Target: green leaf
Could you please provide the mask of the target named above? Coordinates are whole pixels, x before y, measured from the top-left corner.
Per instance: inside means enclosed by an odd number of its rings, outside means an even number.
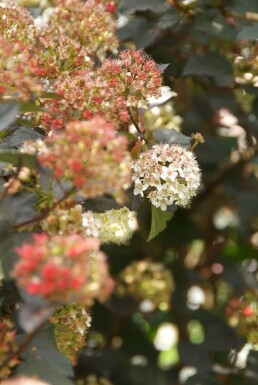
[[[233,82],[233,72],[231,63],[222,56],[213,52],[209,52],[204,55],[198,55],[190,59],[186,64],[183,70],[183,76],[208,76],[214,78],[217,85],[222,86],[230,86]]]
[[[169,144],[169,145],[173,144],[177,144],[181,146],[186,148],[190,147],[191,143],[191,138],[186,136],[179,132],[173,129],[159,128],[153,130],[153,136],[157,141],[159,143]]]
[[[2,103],[0,106],[0,131],[4,130],[9,127],[10,124],[15,121],[17,115],[19,110],[19,105],[16,103],[12,103],[14,102],[10,103]]]
[[[147,241],[149,241],[155,237],[166,228],[167,222],[168,221],[173,217],[173,213],[167,211],[163,211],[159,208],[156,207],[152,205],[151,208],[151,227],[148,239]]]
[[[30,168],[38,169],[41,167],[40,166],[35,155],[25,154],[20,153],[16,151],[10,151],[0,150],[0,161],[3,162],[10,164],[9,163],[15,166],[22,166]]]

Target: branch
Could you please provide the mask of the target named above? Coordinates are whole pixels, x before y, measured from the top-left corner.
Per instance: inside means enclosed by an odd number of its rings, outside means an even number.
[[[151,145],[148,141],[144,136],[144,134],[141,129],[138,122],[135,120],[131,111],[130,107],[127,108],[127,109],[132,122],[136,129],[140,135],[140,138],[143,139],[149,148],[151,147]]]
[[[72,188],[72,189],[66,192],[62,198],[61,198],[56,202],[45,212],[39,215],[38,216],[21,223],[17,225],[13,226],[13,230],[16,230],[28,225],[39,222],[43,219],[48,216],[51,211],[55,209],[58,205],[68,198],[71,194],[75,192],[75,188]]]
[[[250,147],[245,151],[241,153],[239,153],[239,159],[235,162],[230,162],[224,166],[221,167],[214,176],[210,179],[206,185],[204,190],[200,192],[196,198],[194,200],[192,206],[193,207],[197,205],[208,196],[209,196],[210,192],[222,181],[226,176],[239,167],[243,166],[245,164],[255,157],[258,153],[258,143],[254,146]]]

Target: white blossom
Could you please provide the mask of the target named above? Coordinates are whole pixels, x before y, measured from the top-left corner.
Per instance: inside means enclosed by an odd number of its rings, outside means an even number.
[[[89,236],[98,237],[102,243],[110,243],[123,244],[127,242],[132,236],[137,227],[136,213],[131,211],[126,207],[117,210],[113,209],[102,213],[94,213],[90,211],[82,214],[82,225],[85,230],[86,235]]]
[[[159,207],[163,210],[166,210],[168,206],[173,204],[184,207],[191,201],[192,197],[196,195],[201,179],[200,169],[193,153],[190,151],[178,145],[158,144],[147,151],[140,154],[139,158],[132,162],[132,178],[134,182],[134,195],[144,195],[149,199],[154,206]]]

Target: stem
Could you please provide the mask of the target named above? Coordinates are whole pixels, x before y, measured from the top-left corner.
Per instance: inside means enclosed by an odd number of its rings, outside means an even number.
[[[150,149],[151,146],[147,139],[145,137],[144,139],[144,134],[141,129],[139,125],[138,121],[134,120],[136,119],[134,118],[130,108],[129,106],[127,109],[130,116],[132,122],[136,129],[140,135],[140,138],[142,138]]]
[[[33,331],[26,335],[24,339],[21,344],[16,351],[12,352],[2,363],[0,366],[0,371],[5,368],[8,363],[13,359],[19,356],[23,351],[35,337],[39,332],[43,326],[44,326],[47,321],[48,320],[44,320],[43,322],[36,327]]]
[[[13,227],[14,230],[20,229],[20,228],[31,224],[36,223],[47,217],[49,213],[53,210],[61,203],[68,198],[71,194],[75,192],[75,190],[73,187],[72,189],[66,192],[62,198],[61,198],[56,202],[45,212],[33,218],[14,226]]]
[[[134,125],[136,129],[141,135],[143,134],[138,123],[134,118],[130,108],[129,106],[127,109],[130,116],[131,120]]]

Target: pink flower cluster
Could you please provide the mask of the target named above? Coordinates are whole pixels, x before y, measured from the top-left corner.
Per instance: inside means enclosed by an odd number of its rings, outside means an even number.
[[[162,83],[162,76],[155,62],[140,51],[131,49],[122,52],[117,59],[107,59],[103,61],[99,68],[95,69],[91,67],[79,69],[69,73],[64,73],[53,83],[52,88],[54,92],[61,95],[61,99],[53,99],[45,101],[45,105],[53,114],[44,114],[42,118],[42,124],[47,131],[54,129],[64,128],[65,122],[74,119],[90,119],[93,114],[101,114],[106,120],[115,124],[118,128],[125,123],[129,121],[128,107],[146,106],[150,97],[159,97]]]
[[[43,85],[39,78],[46,73],[42,68],[38,68],[33,56],[24,44],[20,42],[14,44],[0,36],[0,98],[10,97],[26,101],[31,99],[34,95],[39,96],[44,90]]]
[[[84,196],[88,198],[100,196],[107,193],[122,201],[124,189],[128,188],[131,180],[130,167],[130,156],[127,150],[127,141],[125,137],[117,134],[112,125],[107,123],[100,117],[96,117],[90,121],[71,122],[67,125],[65,130],[46,139],[47,148],[44,152],[39,154],[38,158],[41,165],[49,168],[53,170],[55,178],[59,180],[64,178],[72,183],[79,191]]]
[[[0,6],[0,21],[1,19],[0,28],[0,35],[4,38],[14,43],[21,43],[31,48],[35,44],[36,38],[38,34],[34,22],[33,18],[27,10],[23,7],[19,6],[16,2],[8,1],[4,6]]]
[[[1,317],[0,324],[0,339],[1,343],[0,352],[0,366],[10,354],[17,350],[16,342],[15,337],[15,331],[14,326],[9,319]],[[13,357],[4,368],[0,369],[0,379],[3,379],[7,377],[11,372],[11,368],[13,368],[17,363],[18,365],[19,361],[17,357]]]
[[[85,305],[91,305],[94,299],[96,298],[102,301],[108,297],[113,288],[113,282],[108,273],[105,255],[99,249],[100,244],[98,240],[94,238],[85,239],[76,234],[64,236],[55,235],[50,237],[45,233],[34,234],[32,243],[25,243],[20,247],[15,250],[21,259],[15,265],[12,275],[15,279],[18,286],[32,295],[39,295],[52,302],[65,304],[74,302]]]
[[[62,73],[71,73],[75,70],[82,69],[90,70],[93,66],[93,61],[91,57],[92,53],[87,47],[82,46],[78,41],[71,39],[65,35],[62,35],[58,37],[50,35],[45,35],[40,37],[38,47],[34,50],[35,54],[35,60],[38,67],[44,69],[46,79],[56,80]]]
[[[44,32],[48,35],[59,37],[64,35],[79,42],[82,46],[86,46],[92,53],[95,52],[101,58],[105,57],[105,51],[115,51],[117,47],[118,43],[114,33],[115,31],[115,23],[109,10],[103,3],[97,0],[89,0],[85,2],[80,0],[62,0],[58,5],[50,16],[48,25],[45,29]]]
[[[159,97],[161,94],[162,76],[157,64],[142,51],[131,49],[129,50],[122,51],[117,59],[107,59],[104,61],[99,69],[98,73],[108,85],[107,90],[110,90],[108,97],[109,101],[113,97],[123,97],[127,106],[137,107],[141,102],[142,106],[148,104],[147,99],[151,97]]]

